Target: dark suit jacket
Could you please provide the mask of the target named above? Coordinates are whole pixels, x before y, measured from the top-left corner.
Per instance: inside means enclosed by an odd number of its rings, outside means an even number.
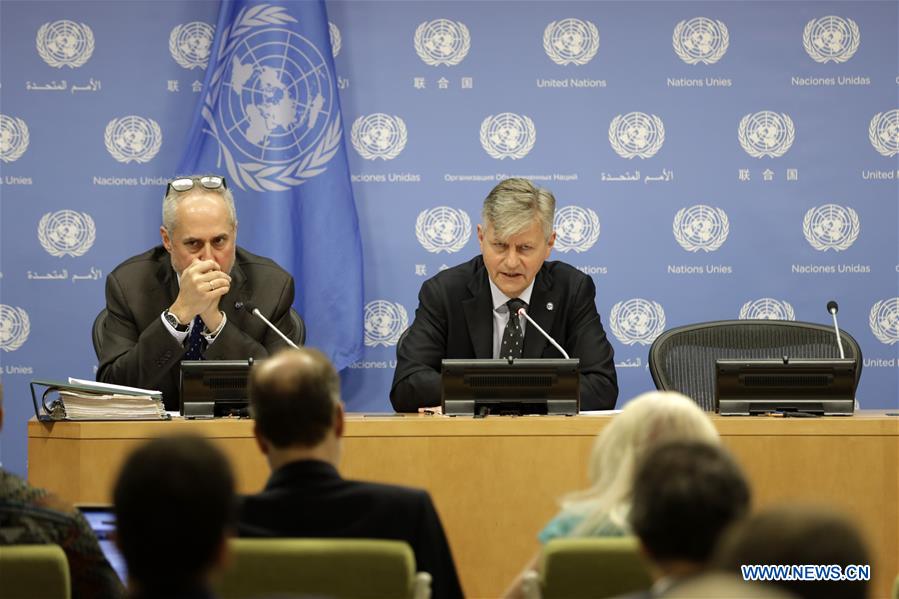
[[[415,318],[405,337],[397,347],[397,363],[390,396],[394,409],[400,412],[414,411],[421,407],[439,405],[441,359],[493,358],[493,302],[486,269],[482,257],[478,256],[472,260],[442,272],[425,282],[421,287]],[[617,379],[613,358],[613,350],[607,339],[595,306],[595,285],[590,277],[563,262],[549,261],[543,264],[535,279],[528,314],[574,358],[580,358],[580,397],[582,410],[614,409],[618,393]],[[561,354],[532,326],[525,326],[523,358],[562,358]]]
[[[179,365],[186,348],[173,337],[161,320],[160,314],[173,303],[179,292],[178,281],[167,251],[160,245],[144,253],[128,259],[109,274],[106,283],[106,300],[108,313],[102,333],[102,346],[97,381],[162,390],[167,410],[179,410]],[[294,328],[289,312],[294,296],[294,282],[292,277],[271,260],[257,256],[238,247],[235,262],[231,272],[232,282],[229,292],[220,299],[219,307],[227,315],[227,324],[203,355],[207,360],[263,358],[286,344],[257,317],[235,307],[236,302],[252,301],[267,318],[289,337],[294,337]]]
[[[242,498],[238,513],[238,528],[240,536],[259,537],[349,538],[372,538],[401,540],[409,543],[415,555],[417,571],[428,571],[432,577],[433,598],[438,599],[458,598],[463,596],[450,549],[438,515],[428,493],[423,490],[391,485],[344,480],[332,465],[322,461],[304,460],[288,464],[273,472],[264,490],[258,494]]]

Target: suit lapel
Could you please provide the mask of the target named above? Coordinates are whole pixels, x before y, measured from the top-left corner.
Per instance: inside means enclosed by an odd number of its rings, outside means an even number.
[[[234,264],[230,273],[232,279],[230,288],[228,293],[220,299],[219,305],[221,310],[224,311],[228,319],[235,323],[243,321],[247,314],[245,310],[238,311],[235,307],[235,303],[250,301],[249,290],[244,289],[246,282],[246,275],[242,269],[240,258],[236,256]]]
[[[552,287],[552,277],[543,266],[536,277],[527,314],[542,327],[547,333],[552,334],[552,327],[555,315],[560,306],[558,294]],[[523,358],[541,358],[548,343],[544,336],[528,322],[525,332],[523,351]],[[551,310],[548,306],[552,306]]]
[[[154,302],[154,306],[164,302],[166,308],[173,303],[179,292],[179,288],[177,276],[172,265],[170,255],[164,249],[158,260],[158,265],[156,275],[158,293],[164,296],[162,302]]]
[[[493,357],[493,307],[492,298],[488,282],[486,269],[482,266],[476,271],[476,275],[469,283],[468,288],[473,297],[462,301],[469,334],[473,347],[475,357],[479,359],[489,359]]]

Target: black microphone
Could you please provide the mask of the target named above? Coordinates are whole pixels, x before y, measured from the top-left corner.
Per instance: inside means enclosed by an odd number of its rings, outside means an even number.
[[[242,310],[246,311],[254,315],[260,319],[272,330],[276,333],[291,347],[298,350],[298,346],[290,339],[285,335],[263,315],[255,304],[249,301],[238,301],[234,303],[234,308],[239,311]]]
[[[571,359],[567,352],[534,321],[527,313],[524,307],[523,307],[518,310],[517,314],[526,318],[528,322],[534,326],[553,346],[561,352],[565,359]]]
[[[827,304],[827,311],[832,315],[835,331],[841,359],[845,359],[844,349],[841,340],[840,332],[837,321],[838,303],[831,299]]]

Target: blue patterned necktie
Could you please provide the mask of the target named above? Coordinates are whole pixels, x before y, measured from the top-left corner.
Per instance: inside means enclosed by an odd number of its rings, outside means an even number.
[[[205,342],[202,332],[205,328],[205,324],[199,315],[194,318],[192,328],[187,340],[187,350],[182,359],[185,360],[200,360],[204,359],[202,355]]]
[[[526,303],[519,299],[512,299],[507,302],[509,313],[509,320],[505,328],[501,342],[500,353],[500,358],[504,359],[511,358],[521,358],[523,349],[523,338],[518,311],[521,307],[526,307]]]

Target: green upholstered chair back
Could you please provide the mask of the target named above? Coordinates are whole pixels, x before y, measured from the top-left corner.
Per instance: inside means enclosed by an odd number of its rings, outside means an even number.
[[[414,556],[409,544],[399,541],[343,539],[232,539],[232,565],[224,574],[215,590],[222,599],[236,599],[283,594],[321,596],[337,599],[422,599],[430,595],[430,576],[423,573],[416,577]]]
[[[71,599],[71,586],[68,562],[64,552],[58,545],[47,544],[45,545],[10,545],[0,546],[0,597],[39,597],[43,599]]]
[[[540,581],[543,599],[597,599],[619,595],[649,588],[653,581],[639,552],[637,539],[633,537],[594,537],[590,538],[569,538],[552,540],[544,547]]]

